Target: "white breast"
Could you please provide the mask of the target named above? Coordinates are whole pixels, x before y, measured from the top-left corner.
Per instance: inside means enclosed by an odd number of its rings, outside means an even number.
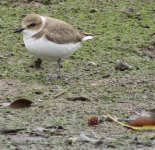
[[[50,58],[51,60],[55,60],[60,59],[58,58],[64,59],[68,57],[72,54],[73,54],[73,52],[80,48],[81,44],[80,42],[76,43],[62,44],[57,44],[46,39],[44,38],[46,37],[38,38],[40,39],[35,39],[30,37],[24,36],[23,39],[26,47],[30,52],[31,53],[39,58]]]

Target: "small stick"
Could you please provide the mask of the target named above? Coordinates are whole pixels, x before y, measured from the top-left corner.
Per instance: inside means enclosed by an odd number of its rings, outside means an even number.
[[[83,96],[78,96],[74,97],[68,97],[67,100],[72,101],[91,101],[91,99],[87,97]]]
[[[57,98],[65,93],[67,90],[65,90],[61,92],[56,95],[52,96],[55,98]]]
[[[25,128],[20,128],[22,129],[0,129],[0,134],[6,134],[15,133],[19,131],[25,130]]]

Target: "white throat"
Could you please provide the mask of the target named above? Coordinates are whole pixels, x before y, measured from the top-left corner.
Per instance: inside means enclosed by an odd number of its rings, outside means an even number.
[[[45,22],[46,18],[42,16],[41,15],[42,25],[42,26],[40,30],[43,29],[46,21]]]

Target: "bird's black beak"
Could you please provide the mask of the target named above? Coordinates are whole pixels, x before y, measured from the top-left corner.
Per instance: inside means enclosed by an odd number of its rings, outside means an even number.
[[[24,29],[25,31],[25,29],[21,27],[22,28],[19,28],[15,29],[14,33],[21,33]]]

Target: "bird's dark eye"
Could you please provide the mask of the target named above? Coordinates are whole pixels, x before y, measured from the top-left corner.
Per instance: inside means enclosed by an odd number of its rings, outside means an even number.
[[[28,26],[28,27],[32,27],[35,26],[35,23],[33,23]]]

